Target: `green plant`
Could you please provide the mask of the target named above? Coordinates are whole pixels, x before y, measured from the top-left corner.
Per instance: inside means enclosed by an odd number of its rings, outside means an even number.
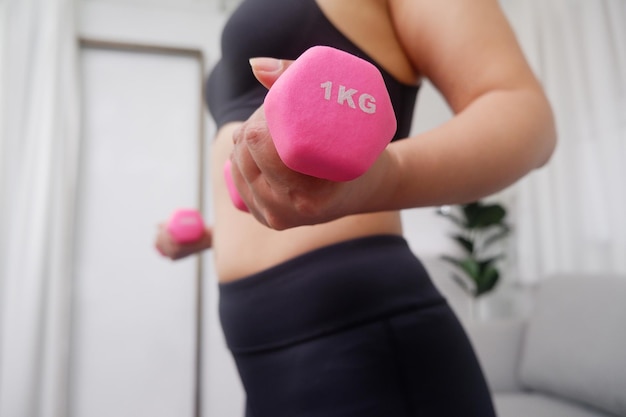
[[[437,213],[453,222],[458,230],[452,237],[464,253],[464,257],[457,257],[446,255],[441,256],[443,260],[453,265],[465,274],[465,278],[453,273],[452,278],[466,291],[476,298],[492,290],[500,280],[500,273],[496,262],[504,257],[502,241],[511,231],[510,227],[505,223],[506,209],[499,204],[487,204],[477,201],[468,204],[456,206],[444,206],[438,209]]]

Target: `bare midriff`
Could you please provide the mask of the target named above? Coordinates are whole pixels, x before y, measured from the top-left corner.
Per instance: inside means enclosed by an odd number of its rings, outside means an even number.
[[[299,227],[280,231],[273,230],[259,223],[251,214],[240,211],[233,206],[225,185],[222,168],[231,151],[232,145],[232,134],[240,123],[229,123],[220,129],[213,144],[211,166],[214,212],[214,225],[213,248],[216,271],[220,282],[227,282],[243,278],[271,267],[315,249],[343,241],[366,236],[384,234],[398,235],[402,233],[401,219],[398,212],[386,212],[349,216],[323,224]]]

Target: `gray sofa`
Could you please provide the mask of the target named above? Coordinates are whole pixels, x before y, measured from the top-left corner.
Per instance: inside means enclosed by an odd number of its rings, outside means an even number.
[[[526,319],[465,322],[465,326],[477,352],[492,392],[499,417],[606,417],[613,416],[626,417],[626,277],[608,276],[556,276],[545,280],[533,291],[533,310]]]

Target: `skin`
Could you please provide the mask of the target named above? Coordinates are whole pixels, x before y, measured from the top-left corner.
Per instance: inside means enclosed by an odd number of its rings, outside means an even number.
[[[556,135],[551,108],[540,85],[531,70],[496,0],[363,0],[349,2],[342,0],[318,0],[319,6],[334,25],[402,83],[416,84],[427,77],[440,92],[454,113],[454,117],[437,128],[391,144],[366,174],[350,182],[336,183],[305,176],[289,170],[279,159],[266,126],[262,107],[244,122],[224,125],[217,134],[212,154],[215,225],[207,229],[202,241],[189,245],[176,245],[160,225],[155,246],[166,256],[176,259],[210,248],[214,249],[216,267],[220,282],[236,280],[317,248],[344,240],[375,234],[402,234],[399,209],[465,203],[499,191],[548,161],[555,147]],[[251,60],[251,68],[260,83],[269,88],[290,63],[282,60],[263,58]],[[228,197],[221,170],[227,157],[231,159],[233,180],[252,214],[236,211]]]

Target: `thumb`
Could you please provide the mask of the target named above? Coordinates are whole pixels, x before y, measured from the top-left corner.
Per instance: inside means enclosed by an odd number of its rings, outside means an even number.
[[[251,58],[249,62],[253,72],[258,81],[264,86],[269,89],[286,69],[290,66],[293,61],[272,58],[260,57],[255,58]]]

